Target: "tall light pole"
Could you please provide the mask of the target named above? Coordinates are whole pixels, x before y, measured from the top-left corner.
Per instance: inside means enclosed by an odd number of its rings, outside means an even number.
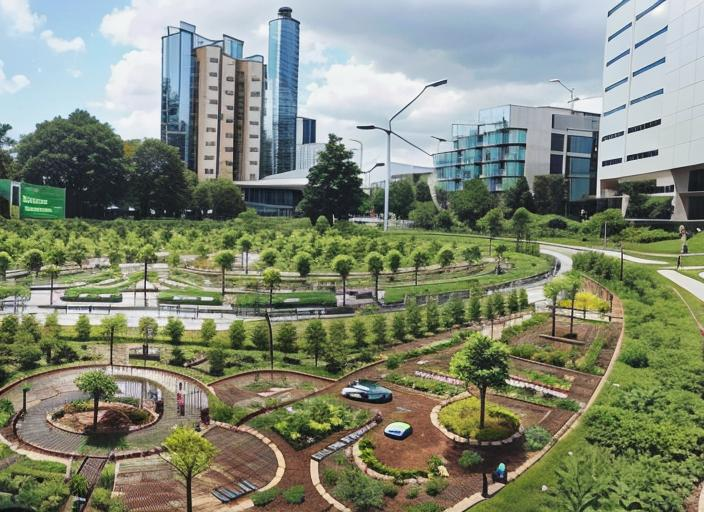
[[[556,83],[560,85],[567,90],[570,94],[570,98],[569,102],[571,110],[574,110],[574,103],[581,99],[575,96],[575,89],[567,86],[559,79],[555,78],[548,81],[551,83]]]
[[[359,165],[360,171],[363,167],[363,142],[357,139],[349,139],[350,141],[358,143],[360,147],[360,152]],[[366,187],[369,188],[369,186]]]
[[[365,130],[371,130],[376,129],[386,132],[387,138],[386,178],[384,192],[384,231],[388,231],[389,207],[389,193],[391,177],[391,134],[395,135],[412,146],[431,156],[431,155],[414,144],[392,131],[392,122],[411,105],[429,88],[433,88],[447,84],[447,80],[445,79],[428,84],[407,104],[389,119],[388,124],[388,128],[384,128],[373,125],[363,125],[357,126],[358,129]]]

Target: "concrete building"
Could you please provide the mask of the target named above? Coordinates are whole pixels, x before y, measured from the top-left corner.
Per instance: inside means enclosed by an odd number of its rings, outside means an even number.
[[[288,7],[280,7],[277,18],[269,22],[269,42],[267,72],[267,91],[265,125],[264,129],[265,141],[262,175],[275,174],[295,169],[296,149],[296,132],[298,97],[299,47],[300,39],[300,22],[292,17],[292,9]]]
[[[433,181],[436,187],[448,191],[460,190],[464,181],[476,178],[482,179],[491,192],[502,192],[514,185],[519,177],[524,175],[532,188],[534,176],[550,174],[562,175],[568,182],[569,200],[579,201],[595,195],[598,145],[599,115],[555,107],[532,107],[513,105],[506,105],[480,111],[476,125],[458,124],[452,126],[452,139],[444,144],[451,144],[451,149],[439,152],[433,156],[435,171]]]
[[[299,145],[316,143],[317,141],[316,126],[317,124],[315,119],[303,117],[296,117],[296,144]]]
[[[162,73],[161,140],[177,148],[189,168],[196,171],[199,180],[221,178],[237,181],[255,180],[259,179],[262,132],[262,119],[264,95],[264,65],[262,56],[242,57],[243,42],[226,35],[220,40],[211,40],[198,35],[194,25],[182,22],[179,27],[168,27],[166,36],[162,37]]]
[[[704,219],[704,0],[613,0],[607,14],[603,77],[604,96],[600,154],[598,167],[599,193],[602,197],[617,196],[619,182],[651,180],[653,193],[673,197],[673,220]]]
[[[304,144],[296,144],[296,169],[308,169],[317,164],[319,154],[325,149],[326,144],[322,143],[308,143]]]

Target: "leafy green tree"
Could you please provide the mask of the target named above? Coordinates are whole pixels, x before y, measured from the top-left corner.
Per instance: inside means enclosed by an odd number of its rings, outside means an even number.
[[[164,334],[168,336],[169,340],[172,345],[178,345],[181,343],[183,336],[185,332],[185,328],[184,324],[180,319],[173,317],[169,317],[166,324],[164,328]]]
[[[326,369],[333,373],[338,373],[347,365],[348,348],[344,343],[340,343],[334,340],[329,335],[324,343],[322,357],[326,364]]]
[[[422,249],[417,249],[412,252],[411,256],[411,260],[414,268],[415,274],[415,286],[419,285],[418,284],[418,275],[419,269],[423,267],[428,265],[429,261],[429,256],[427,252]]]
[[[367,269],[368,271],[374,279],[375,286],[374,291],[374,296],[376,301],[379,302],[378,290],[378,286],[379,276],[383,270],[384,266],[384,259],[382,255],[377,252],[373,251],[368,254],[366,258]]]
[[[394,274],[399,270],[401,263],[402,259],[402,255],[397,249],[391,249],[387,254],[386,258],[389,269]]]
[[[180,347],[176,346],[171,350],[171,356],[169,360],[169,364],[176,366],[183,366],[186,362],[185,355],[183,351]]]
[[[452,325],[463,325],[465,321],[465,313],[464,306],[461,300],[457,297],[452,297],[448,302],[446,307],[447,309],[447,316],[450,321]]]
[[[493,334],[493,322],[496,318],[496,314],[494,302],[492,296],[487,296],[484,302],[484,318],[492,322],[492,336]]]
[[[77,264],[81,268],[86,259],[88,255],[88,251],[84,242],[80,240],[72,240],[66,248],[66,256],[68,260],[73,262]]]
[[[276,264],[279,254],[277,250],[273,248],[265,248],[259,255],[259,259],[262,264],[266,267],[272,267]]]
[[[241,349],[246,341],[246,330],[245,326],[244,321],[240,320],[234,320],[230,325],[228,329],[228,338],[230,342],[230,347],[233,349]]]
[[[298,351],[296,343],[297,339],[297,331],[295,325],[290,322],[284,322],[278,328],[275,339],[278,350],[284,353],[290,353]]]
[[[79,375],[74,381],[77,388],[81,391],[89,395],[93,400],[93,423],[92,430],[97,432],[98,408],[100,400],[108,401],[113,398],[115,394],[119,391],[115,378],[107,374],[101,370],[94,370],[92,371],[87,371]]]
[[[525,288],[521,288],[519,291],[518,295],[519,305],[520,310],[524,310],[528,308],[529,306],[529,300],[527,291]]]
[[[23,254],[22,258],[25,269],[30,272],[34,272],[37,277],[44,263],[44,254],[40,250],[36,249],[30,249]]]
[[[245,211],[246,207],[242,193],[238,186],[230,180],[223,178],[205,180],[200,182],[195,188],[193,194],[197,209],[203,214],[211,209],[213,218],[223,220],[237,217],[241,213]]]
[[[529,235],[530,219],[530,214],[527,209],[521,207],[515,211],[511,220],[512,229],[516,237],[516,250],[520,249],[519,248],[520,241],[527,239]]]
[[[265,323],[261,322],[257,322],[251,332],[251,340],[256,349],[263,351],[268,349],[270,341],[268,329]]]
[[[43,331],[42,338],[58,339],[61,333],[61,328],[59,324],[58,316],[58,312],[54,311],[45,318]]]
[[[104,317],[101,321],[101,334],[108,339],[110,347],[110,358],[109,365],[113,366],[113,352],[115,336],[123,332],[127,329],[127,318],[122,314],[116,314],[118,315]]]
[[[520,208],[524,208],[530,211],[534,211],[534,204],[533,195],[530,190],[527,179],[523,175],[517,179],[515,184],[506,191],[503,196],[504,203],[510,211],[514,212]]]
[[[51,265],[46,265],[43,269],[44,274],[48,275],[50,280],[50,289],[49,300],[51,306],[53,304],[54,294],[54,287],[55,279],[59,276],[61,268],[56,265],[50,264]]]
[[[81,314],[78,318],[77,322],[75,326],[76,334],[78,341],[83,342],[88,342],[91,337],[91,326],[89,317],[85,314]]]
[[[37,362],[41,359],[42,353],[40,348],[36,344],[30,343],[29,335],[25,333],[24,335],[18,333],[17,340],[18,344],[13,347],[13,353],[21,370],[31,370],[37,366]]]
[[[415,199],[415,195],[412,183],[409,179],[402,179],[391,183],[389,191],[389,210],[395,214],[398,218],[407,219],[410,211],[413,207]]]
[[[355,349],[361,349],[365,348],[367,344],[366,341],[367,331],[366,326],[363,320],[358,317],[354,317],[351,322],[350,329],[354,343]]]
[[[317,232],[322,235],[331,227],[331,223],[324,215],[320,215],[315,221],[314,226]],[[310,220],[313,222],[313,219]]]
[[[450,207],[461,221],[467,223],[471,228],[475,226],[477,221],[485,215],[495,205],[495,201],[484,182],[478,178],[464,182],[462,190],[451,193],[449,199]]]
[[[570,275],[566,278],[564,292],[567,299],[570,300],[571,305],[570,320],[570,336],[574,335],[574,314],[576,297],[581,287],[581,280],[578,275]]]
[[[495,269],[497,274],[501,274],[502,270],[501,264],[504,260],[505,255],[507,251],[507,247],[503,244],[498,244],[495,249],[495,257],[496,265]]]
[[[455,225],[455,221],[450,211],[444,210],[440,210],[437,214],[435,218],[435,224],[437,228],[446,231],[450,231],[453,226]]]
[[[139,252],[139,258],[142,263],[143,261],[143,275],[144,307],[147,307],[147,296],[148,264],[155,263],[157,260],[156,249],[150,244],[148,243],[142,247]]]
[[[455,258],[455,254],[451,247],[447,246],[443,246],[440,250],[437,255],[438,262],[443,268],[448,266],[452,264]]]
[[[416,185],[415,196],[416,202],[428,202],[432,201],[431,191],[426,181],[420,180]]]
[[[535,176],[533,182],[535,211],[539,214],[563,214],[566,196],[566,180],[561,174],[559,175],[543,175]]]
[[[422,325],[422,321],[420,309],[417,304],[415,298],[408,299],[406,306],[406,321],[409,332],[416,338],[423,334]]]
[[[306,353],[314,358],[316,368],[318,365],[318,361],[323,352],[325,346],[327,342],[327,334],[325,328],[320,320],[313,320],[305,327],[304,338],[304,349]]]
[[[25,315],[22,319],[18,330],[18,334],[23,333],[28,334],[32,342],[37,343],[41,338],[41,327],[39,323],[34,315]]]
[[[193,512],[192,495],[192,482],[194,477],[209,468],[217,452],[216,448],[211,442],[188,426],[177,426],[164,441],[163,445],[169,455],[166,459],[184,478],[186,486],[186,512]]]
[[[221,291],[224,296],[225,293],[225,270],[231,270],[235,260],[235,256],[233,252],[228,250],[223,250],[216,254],[214,259],[216,264],[220,267],[221,271]]]
[[[414,209],[409,214],[409,218],[413,223],[415,227],[423,229],[433,229],[436,225],[438,212],[435,204],[431,201],[427,202],[420,202],[416,203]]]
[[[516,289],[512,289],[508,296],[507,304],[507,308],[510,313],[514,313],[518,312],[520,308],[518,298],[518,294]]]
[[[478,293],[473,293],[469,300],[468,311],[468,317],[471,322],[476,323],[481,320],[481,303],[480,298]]]
[[[372,316],[371,331],[373,341],[376,345],[380,347],[385,345],[388,341],[387,328],[387,324],[386,317],[380,314],[373,317]]]
[[[339,274],[342,280],[343,286],[343,307],[346,306],[346,281],[354,266],[354,260],[350,256],[344,255],[338,255],[333,259],[332,264],[332,270]]]
[[[362,180],[359,167],[352,161],[353,153],[342,144],[342,139],[331,133],[324,150],[319,154],[317,164],[310,169],[308,175],[308,184],[304,190],[303,197],[299,207],[312,221],[323,214],[331,225],[334,218],[346,219],[358,211],[363,201]]]
[[[156,336],[158,332],[158,325],[155,319],[150,317],[141,317],[138,323],[138,329],[143,341],[144,345],[146,345],[148,351],[149,344],[153,341]]]
[[[0,274],[2,277],[2,281],[6,280],[6,276],[7,272],[11,265],[12,265],[13,261],[10,255],[5,251],[0,251]]]
[[[480,398],[480,417],[479,428],[483,429],[485,425],[486,390],[490,387],[499,389],[505,386],[505,381],[509,378],[508,359],[508,351],[504,345],[478,333],[472,333],[463,348],[454,355],[450,364],[451,373],[464,381],[467,387],[471,384],[479,388]]]
[[[43,336],[40,341],[39,348],[44,356],[47,364],[51,364],[53,350],[57,344],[57,338],[48,336]]]
[[[493,302],[494,306],[494,310],[497,316],[501,317],[505,315],[505,303],[503,295],[500,293],[495,293],[490,296]]]
[[[217,329],[215,321],[209,318],[208,319],[204,319],[201,325],[200,333],[202,341],[209,346],[217,334]]]
[[[129,190],[136,203],[138,214],[142,217],[149,217],[150,210],[154,210],[157,216],[165,216],[177,217],[188,205],[190,201],[186,179],[185,166],[178,153],[177,149],[157,139],[146,139],[140,144],[131,160],[131,171],[129,175]]]
[[[552,326],[551,333],[552,337],[556,335],[556,317],[557,303],[560,296],[565,290],[567,285],[566,279],[562,276],[553,279],[544,285],[543,292],[546,298],[550,301],[551,305]]]
[[[216,346],[209,349],[208,354],[209,374],[213,376],[221,376],[224,374],[225,362],[225,351],[220,346]]]
[[[312,256],[307,252],[301,250],[294,258],[294,265],[296,269],[300,276],[304,278],[308,276],[310,272],[312,265]]]
[[[462,256],[466,262],[471,263],[475,263],[481,260],[482,257],[480,248],[475,245],[465,247],[462,251]]]
[[[275,268],[268,268],[263,272],[262,279],[263,283],[269,290],[269,308],[272,308],[273,302],[273,292],[274,288],[278,287],[281,282],[281,274],[279,270]]]
[[[393,316],[392,325],[392,332],[393,336],[397,341],[402,342],[405,340],[406,332],[406,325],[405,316],[403,312],[399,312]]]
[[[0,126],[0,178],[3,179],[13,178],[15,172],[14,165],[14,161],[11,154],[12,149],[16,142],[8,135],[9,131],[12,130],[12,126],[3,122]]]
[[[9,344],[14,343],[19,327],[19,321],[16,315],[8,315],[4,316],[0,322],[0,341],[5,344]]]
[[[328,338],[331,343],[346,344],[348,339],[348,335],[346,325],[344,320],[339,319],[331,322],[328,331]]]
[[[503,226],[504,216],[501,208],[492,208],[485,216],[481,218],[477,225],[481,230],[481,231],[489,236],[489,255],[491,258],[491,249],[492,239],[498,237],[501,233]]]
[[[427,302],[425,311],[426,315],[426,323],[427,331],[434,333],[439,329],[440,325],[440,314],[438,306],[437,299],[429,298]]]
[[[34,132],[23,137],[16,147],[18,165],[26,182],[66,188],[66,213],[68,217],[102,217],[107,207],[121,200],[126,189],[126,163],[124,158],[122,141],[109,124],[100,122],[86,111],[76,110],[66,118],[58,117],[37,125]]]
[[[251,239],[247,235],[241,237],[239,243],[240,243],[240,247],[245,256],[245,264],[244,262],[245,270],[245,274],[248,274],[248,260],[249,252],[251,249],[253,244]]]

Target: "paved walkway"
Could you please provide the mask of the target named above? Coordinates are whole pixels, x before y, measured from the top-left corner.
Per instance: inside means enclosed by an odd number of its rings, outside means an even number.
[[[621,256],[619,251],[577,246],[568,245],[549,242],[541,242],[541,253],[544,247],[558,248],[570,254],[575,254],[579,252],[597,252],[611,257],[620,258]],[[651,265],[668,265],[668,262],[660,260],[646,259],[633,256],[628,254],[624,254],[624,260],[635,263]]]
[[[663,269],[658,271],[659,274],[665,277],[677,285],[696,296],[700,300],[704,301],[704,282],[695,279],[684,275],[674,270]]]

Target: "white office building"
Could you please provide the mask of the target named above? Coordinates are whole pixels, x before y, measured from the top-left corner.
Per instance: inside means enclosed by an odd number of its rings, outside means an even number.
[[[654,182],[653,193],[673,196],[673,220],[704,219],[704,0],[618,0],[608,10],[603,77],[604,97],[601,125],[598,173],[599,195],[605,197],[617,195],[619,182],[649,180]]]

